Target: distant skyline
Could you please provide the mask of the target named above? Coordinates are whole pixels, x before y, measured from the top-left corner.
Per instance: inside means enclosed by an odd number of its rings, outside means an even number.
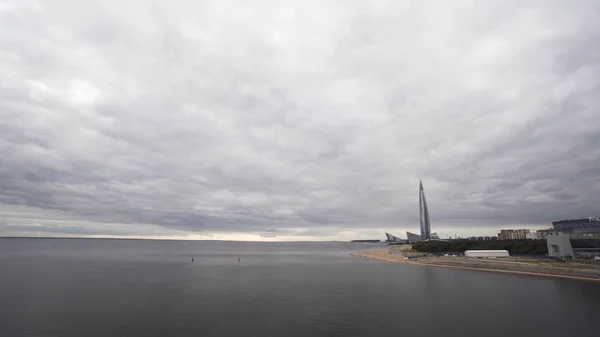
[[[7,0],[0,4],[0,236],[59,236],[255,240],[341,240],[385,238],[384,233],[420,232],[415,186],[421,177],[425,181],[432,225],[440,237],[494,235],[501,228],[550,228],[551,221],[600,215],[600,108],[600,1],[314,1],[287,3],[279,1],[175,1],[150,3],[141,0],[71,1]]]

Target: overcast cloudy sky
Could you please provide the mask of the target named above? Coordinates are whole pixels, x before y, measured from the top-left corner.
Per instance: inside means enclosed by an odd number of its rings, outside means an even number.
[[[403,237],[405,230],[418,231],[418,183],[422,177],[430,208],[433,231],[446,235],[491,235],[501,228],[547,228],[552,220],[600,215],[600,1],[216,1],[78,0],[0,0],[0,236],[90,236],[265,240],[339,240],[383,237],[385,230]]]

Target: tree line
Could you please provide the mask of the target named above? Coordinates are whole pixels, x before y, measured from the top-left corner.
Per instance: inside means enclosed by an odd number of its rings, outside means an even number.
[[[494,240],[484,241],[462,240],[451,240],[449,241],[437,241],[419,242],[413,244],[413,249],[422,252],[427,252],[431,253],[440,252],[463,252],[467,250],[506,250],[511,254],[547,255],[548,254],[546,240]]]

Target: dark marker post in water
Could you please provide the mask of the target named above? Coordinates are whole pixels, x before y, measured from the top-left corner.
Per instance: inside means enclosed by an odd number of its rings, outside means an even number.
[[[192,258],[192,262],[194,262],[194,258]]]

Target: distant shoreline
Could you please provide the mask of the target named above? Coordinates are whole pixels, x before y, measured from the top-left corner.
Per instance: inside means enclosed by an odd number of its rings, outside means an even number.
[[[0,240],[7,239],[28,239],[38,240],[36,239],[45,240],[49,239],[56,240],[114,240],[149,241],[188,242],[226,242],[255,243],[346,243],[350,245],[351,241],[278,241],[274,240],[270,241],[264,240],[238,240],[216,239],[192,239],[170,238],[146,238],[124,237],[65,237],[59,236],[55,237],[49,236],[32,236],[28,237],[24,236],[0,236]]]
[[[499,259],[482,260],[463,257],[446,257],[416,258],[406,259],[402,253],[398,252],[390,254],[388,249],[383,250],[372,250],[349,254],[351,255],[386,262],[395,263],[414,264],[418,265],[480,271],[539,276],[590,281],[600,281],[600,267],[596,267],[584,268],[588,265],[576,264],[572,264],[557,266],[551,262],[543,261],[535,261],[524,259],[509,260]]]

